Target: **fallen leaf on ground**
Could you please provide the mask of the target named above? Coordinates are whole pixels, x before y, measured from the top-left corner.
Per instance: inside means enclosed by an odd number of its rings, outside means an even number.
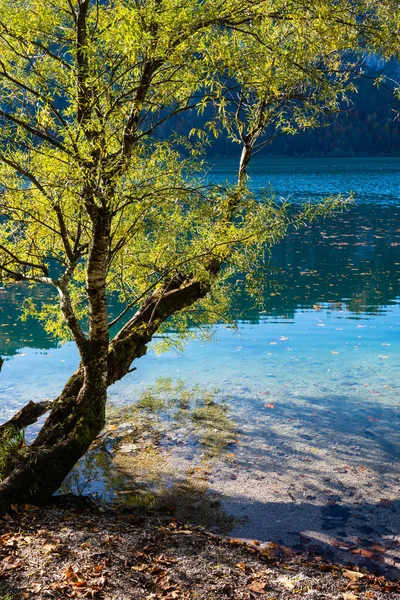
[[[385,499],[379,499],[379,505],[382,506],[387,507],[391,507],[393,503],[392,500],[383,498]]]
[[[21,567],[22,563],[17,557],[13,556],[7,556],[3,561],[2,568],[4,571],[8,571],[15,570]]]
[[[343,572],[344,577],[348,578],[351,582],[356,582],[360,579],[364,577],[365,576],[361,573],[356,571],[347,570]]]
[[[386,552],[386,549],[381,545],[377,543],[375,544],[373,544],[372,549],[377,552],[383,553]]]
[[[267,584],[267,582],[265,582],[253,581],[247,585],[247,587],[250,591],[261,594],[263,593]]]
[[[370,559],[371,558],[375,555],[374,554],[371,550],[365,549],[361,549],[360,554]]]
[[[148,567],[149,566],[145,563],[143,563],[140,565],[132,566],[131,569],[140,572],[146,570]]]
[[[61,540],[59,539],[54,539],[48,538],[43,544],[43,548],[46,554],[49,554],[55,552],[60,549],[61,545]]]
[[[291,579],[287,577],[283,576],[278,579],[278,582],[282,584],[288,591],[293,590],[295,587],[295,582]]]

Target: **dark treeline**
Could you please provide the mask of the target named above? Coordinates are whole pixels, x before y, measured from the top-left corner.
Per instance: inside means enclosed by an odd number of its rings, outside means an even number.
[[[352,105],[343,105],[343,111],[338,114],[324,117],[319,128],[303,131],[291,136],[286,135],[277,138],[260,152],[263,156],[333,157],[372,156],[400,155],[400,119],[396,117],[400,108],[400,103],[387,86],[374,84],[374,79],[382,73],[390,79],[388,86],[392,88],[396,86],[391,80],[400,80],[400,70],[397,61],[383,65],[381,60],[372,58],[365,74],[358,82],[358,92],[351,96]],[[168,137],[171,132],[184,135],[192,128],[200,128],[208,115],[202,116],[192,113],[190,117],[170,123],[160,131],[161,137]],[[239,151],[238,145],[222,136],[212,142],[208,150],[209,156],[236,156]]]

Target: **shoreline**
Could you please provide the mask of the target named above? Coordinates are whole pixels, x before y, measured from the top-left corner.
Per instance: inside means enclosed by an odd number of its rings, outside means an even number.
[[[17,510],[2,521],[3,532],[0,538],[0,593],[13,600],[22,600],[70,597],[101,598],[105,600],[194,599],[209,600],[213,598],[287,600],[294,597],[321,600],[368,598],[375,600],[391,600],[400,593],[400,585],[360,570],[337,565],[275,545],[265,547],[215,535],[200,528],[187,525],[167,516],[141,514],[135,511],[102,509],[87,500],[72,498],[57,498],[50,506]]]

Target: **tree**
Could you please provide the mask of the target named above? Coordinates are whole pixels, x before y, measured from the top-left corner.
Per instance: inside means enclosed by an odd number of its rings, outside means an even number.
[[[0,433],[20,430],[50,408],[48,417],[36,439],[13,456],[0,487],[0,508],[12,502],[40,502],[49,498],[104,426],[108,386],[128,374],[134,361],[142,356],[155,333],[173,325],[186,333],[191,323],[212,321],[214,311],[226,310],[227,289],[235,272],[244,273],[249,291],[255,294],[254,275],[262,266],[265,250],[284,236],[288,228],[343,205],[343,198],[335,198],[293,214],[271,198],[256,198],[248,185],[247,168],[252,154],[275,137],[317,125],[319,115],[334,111],[354,88],[351,77],[359,66],[360,40],[367,37],[379,45],[380,26],[387,3],[317,0],[310,5],[302,0],[134,0],[48,0],[0,0],[0,117],[1,121],[0,166],[1,197],[0,271],[3,284],[47,285],[53,291],[48,302],[26,307],[57,337],[76,341],[81,363],[57,399],[49,405],[28,403],[11,421],[3,425]],[[208,184],[200,158],[202,145],[212,136],[225,135],[241,145],[237,184],[224,187]],[[166,121],[207,109],[213,107],[204,129],[161,140],[157,132]],[[118,296],[125,309],[113,319],[109,307],[110,298]]]

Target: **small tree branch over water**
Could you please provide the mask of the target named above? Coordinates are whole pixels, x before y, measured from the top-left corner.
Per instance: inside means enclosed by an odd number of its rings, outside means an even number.
[[[23,452],[6,479],[0,485],[0,508],[12,502],[42,502],[58,489],[67,474],[103,428],[108,386],[128,374],[134,361],[146,353],[148,343],[169,325],[185,334],[191,324],[207,324],[228,308],[229,286],[233,273],[255,273],[266,252],[293,227],[342,207],[347,200],[333,197],[317,205],[307,205],[295,213],[270,197],[254,197],[248,177],[248,166],[254,153],[279,135],[293,135],[299,130],[318,125],[318,115],[335,112],[354,89],[354,76],[359,72],[361,51],[388,48],[398,28],[394,2],[318,0],[309,5],[299,0],[232,0],[177,3],[171,0],[137,1],[54,0],[45,4],[36,0],[0,0],[0,114],[1,128],[0,161],[0,273],[2,284],[48,285],[54,292],[52,302],[27,304],[26,311],[42,320],[47,330],[61,339],[74,339],[79,350],[80,365],[51,406],[50,414],[34,442]],[[238,182],[225,187],[210,184],[200,153],[211,137],[223,135],[238,143]],[[180,137],[172,133],[178,117],[189,120],[198,113],[204,113],[203,124]],[[116,295],[124,305],[120,319],[110,314],[109,300]]]

